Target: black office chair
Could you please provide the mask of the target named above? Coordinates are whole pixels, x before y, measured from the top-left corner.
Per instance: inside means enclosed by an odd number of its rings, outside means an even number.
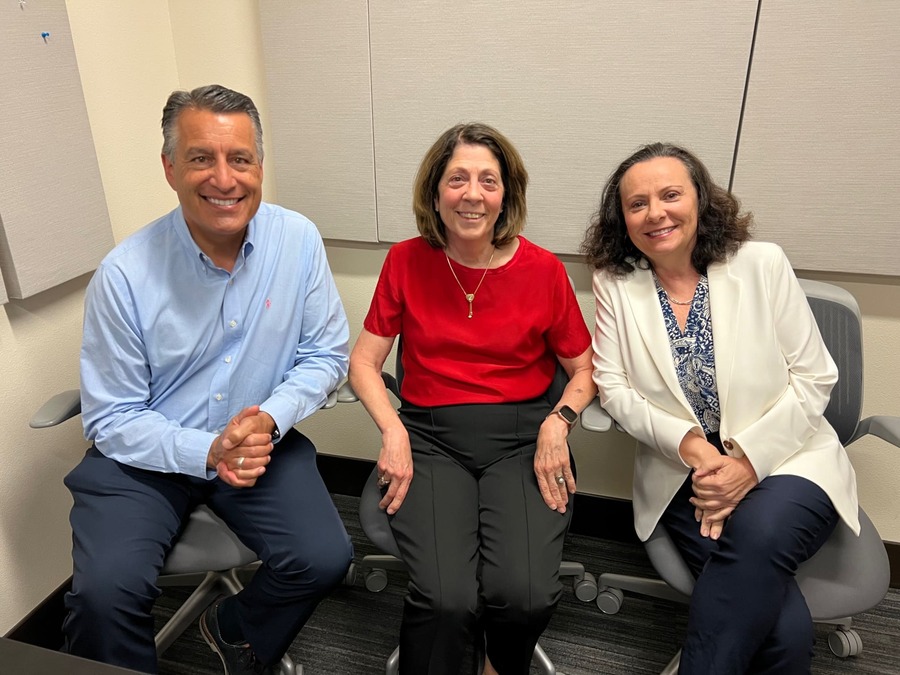
[[[158,586],[197,586],[193,592],[155,636],[157,654],[161,656],[185,630],[189,628],[215,599],[222,595],[235,595],[244,588],[237,573],[258,561],[256,555],[242,544],[227,526],[207,506],[201,505],[191,513],[185,528],[166,558],[162,572],[157,582]],[[58,394],[45,403],[32,418],[30,426],[37,429],[55,426],[80,414],[81,410],[80,390],[74,389]],[[302,675],[304,669],[286,654],[280,664],[282,675]],[[337,394],[333,392],[323,407],[330,408],[337,403]]]
[[[364,556],[357,568],[369,592],[379,592],[387,586],[387,570],[405,571],[389,522],[389,517],[378,505],[382,497],[378,484],[377,466],[369,476],[362,493],[359,506],[359,516],[362,529],[371,542],[384,553]],[[592,602],[597,596],[597,582],[593,575],[585,571],[581,562],[561,561],[559,575],[573,578],[573,589],[576,597],[585,602]],[[386,387],[398,400],[403,373],[401,358],[403,341],[398,341],[395,369],[396,376],[383,372],[382,377]],[[534,651],[533,660],[544,675],[557,675],[557,669],[538,643]],[[399,670],[399,648],[397,646],[386,662],[386,675],[396,675]],[[341,403],[358,400],[349,385],[345,385],[339,392],[338,399]],[[567,375],[560,365],[557,370],[554,386],[561,392],[567,380]],[[483,659],[483,654],[479,653],[479,659]],[[483,664],[479,662],[479,672]]]
[[[859,654],[862,649],[861,637],[851,627],[851,617],[872,608],[883,599],[889,586],[890,569],[885,547],[872,522],[860,507],[861,532],[858,538],[842,521],[822,548],[799,568],[796,578],[806,600],[814,621],[837,626],[828,638],[829,648],[841,658]],[[900,416],[874,416],[861,420],[863,385],[863,362],[860,313],[855,298],[843,288],[821,282],[800,280],[827,348],[838,367],[840,378],[832,393],[825,415],[845,447],[865,435],[875,435],[900,448]],[[658,525],[645,544],[650,561],[663,580],[608,573],[601,574],[599,580],[601,587],[595,602],[605,614],[617,614],[623,603],[623,590],[687,603],[694,584],[694,579],[663,525]],[[679,651],[663,671],[663,675],[678,673]],[[590,413],[582,416],[583,425],[592,431],[594,426]],[[603,415],[597,430],[608,424],[608,416]]]

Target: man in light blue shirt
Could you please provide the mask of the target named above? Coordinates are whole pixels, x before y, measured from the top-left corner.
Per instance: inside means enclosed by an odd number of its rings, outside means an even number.
[[[348,372],[348,326],[317,229],[300,214],[261,202],[262,134],[258,112],[249,97],[216,85],[171,94],[163,112],[163,162],[166,178],[178,195],[180,206],[122,242],[102,261],[87,291],[81,359],[82,413],[86,437],[95,444],[65,480],[75,499],[72,512],[74,573],[64,631],[70,653],[153,673],[157,667],[150,610],[159,592],[155,581],[168,551],[194,505],[205,501],[260,558],[262,566],[244,592],[213,605],[201,618],[201,632],[222,660],[226,673],[266,672],[278,662],[321,598],[343,579],[353,555],[349,539],[315,466],[315,447],[292,426],[317,410]]]

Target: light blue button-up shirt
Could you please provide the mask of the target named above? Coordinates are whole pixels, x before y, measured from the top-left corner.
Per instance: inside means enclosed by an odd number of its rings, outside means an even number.
[[[282,433],[318,409],[347,373],[349,332],[346,317],[328,265],[321,237],[312,222],[299,214],[264,202],[251,222],[232,272],[216,267],[192,240],[180,207],[130,236],[104,258],[87,289],[81,359],[82,416],[85,434],[106,457],[138,468],[210,478],[216,474],[205,466],[209,447],[231,418],[246,407],[257,404],[273,418]]]

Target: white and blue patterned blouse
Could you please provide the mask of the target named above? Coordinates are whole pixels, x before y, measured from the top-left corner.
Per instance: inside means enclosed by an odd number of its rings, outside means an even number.
[[[664,289],[660,285],[654,274],[658,298],[661,306],[673,356],[676,372],[682,389],[686,397],[706,434],[718,432],[720,423],[720,411],[715,370],[713,337],[709,298],[709,284],[706,275],[701,275],[694,294],[686,321],[684,332],[681,331]]]

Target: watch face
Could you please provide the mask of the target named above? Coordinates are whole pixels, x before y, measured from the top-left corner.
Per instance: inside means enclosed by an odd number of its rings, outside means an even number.
[[[559,408],[559,414],[565,418],[569,422],[570,426],[576,422],[578,417],[577,413],[569,407],[564,405]]]

